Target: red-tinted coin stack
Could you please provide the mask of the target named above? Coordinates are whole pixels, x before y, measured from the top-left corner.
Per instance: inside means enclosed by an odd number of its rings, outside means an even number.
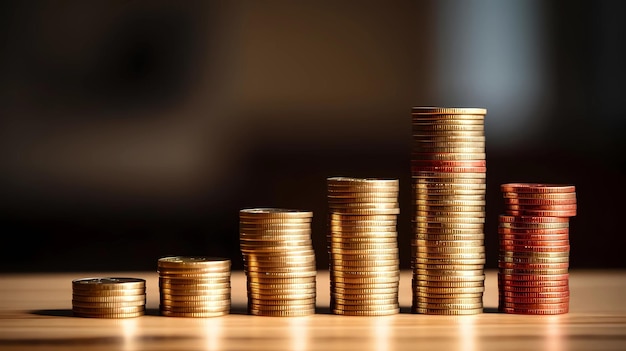
[[[506,313],[544,315],[568,313],[569,309],[569,275],[568,271],[570,246],[569,241],[569,217],[576,216],[576,194],[574,185],[523,183],[509,183],[500,186],[506,203],[506,214],[499,216],[499,242],[500,248],[498,281],[499,291],[499,310]]]

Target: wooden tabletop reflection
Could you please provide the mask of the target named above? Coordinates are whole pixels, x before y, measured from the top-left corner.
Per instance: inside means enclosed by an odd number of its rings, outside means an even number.
[[[409,313],[411,298],[409,271],[402,272],[400,285],[402,314],[384,317],[352,317],[331,315],[328,308],[329,301],[328,272],[318,272],[318,311],[314,316],[291,318],[249,316],[245,312],[245,277],[242,272],[234,272],[232,277],[233,307],[230,316],[203,319],[162,317],[158,315],[158,281],[156,272],[102,272],[97,276],[127,276],[147,279],[147,316],[120,320],[73,318],[71,311],[71,280],[95,275],[80,273],[45,274],[0,274],[0,350],[273,350],[360,350],[552,350],[626,350],[626,271],[573,271],[570,278],[571,294],[570,313],[556,316],[528,316],[497,313],[497,288],[495,271],[488,271],[484,298],[485,314],[459,317],[416,315]]]

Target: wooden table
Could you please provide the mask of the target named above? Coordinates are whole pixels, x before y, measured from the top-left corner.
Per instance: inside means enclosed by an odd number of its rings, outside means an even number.
[[[410,286],[410,272],[404,271],[401,277],[400,292],[401,314],[385,317],[359,317],[337,316],[328,313],[328,272],[318,272],[318,306],[320,310],[316,315],[296,318],[258,317],[245,314],[245,278],[241,272],[233,272],[233,312],[228,316],[202,319],[162,317],[158,315],[158,285],[157,274],[153,272],[118,273],[112,272],[101,273],[97,276],[127,276],[147,279],[148,315],[138,318],[117,320],[77,318],[71,315],[71,279],[95,275],[81,273],[0,275],[0,350],[263,350],[412,350],[551,350],[626,350],[626,271],[573,271],[570,278],[571,294],[571,312],[565,315],[549,316],[512,315],[496,313],[497,301],[497,288],[495,271],[488,272],[484,299],[485,313],[480,315],[455,317],[408,314],[411,299]]]

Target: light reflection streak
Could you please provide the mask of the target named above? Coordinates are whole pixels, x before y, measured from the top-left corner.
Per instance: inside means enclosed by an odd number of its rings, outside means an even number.
[[[468,315],[470,316],[462,316],[457,319],[459,332],[459,345],[458,349],[464,351],[474,351],[477,349],[476,344],[475,318],[476,316]]]
[[[127,319],[122,319],[119,321],[122,328],[123,342],[123,349],[127,351],[133,351],[138,349],[137,339],[138,337],[137,333],[138,327],[138,318],[129,318]]]
[[[218,317],[214,318],[207,318],[203,319],[203,324],[205,343],[205,350],[218,350],[221,348],[222,334],[222,318]]]
[[[290,350],[295,351],[304,351],[307,349],[308,339],[308,317],[294,317],[289,322],[290,327],[291,345]]]

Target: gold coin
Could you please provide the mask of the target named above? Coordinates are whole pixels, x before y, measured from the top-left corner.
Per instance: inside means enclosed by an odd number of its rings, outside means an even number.
[[[271,219],[278,218],[282,219],[301,218],[309,218],[313,217],[313,212],[293,209],[269,208],[252,208],[250,209],[242,209],[239,213],[241,218],[250,218],[254,219],[263,218],[267,218]]]
[[[471,265],[461,264],[412,264],[412,268],[414,271],[414,273],[420,272],[422,270],[445,270],[457,272],[479,270],[484,270],[484,264],[475,264]]]
[[[197,296],[204,296],[224,294],[228,294],[231,292],[231,288],[215,289],[208,290],[188,289],[180,289],[160,288],[160,292],[161,296],[167,295],[170,296],[176,295],[175,296],[183,295],[192,296],[190,295]]]
[[[230,272],[222,273],[206,273],[190,274],[192,273],[186,274],[166,274],[162,272],[159,272],[159,276],[162,278],[165,278],[173,280],[180,279],[213,279],[220,280],[218,279],[230,280]]]
[[[398,304],[394,303],[375,305],[347,305],[339,303],[335,303],[332,307],[333,311],[394,311],[399,308]]]
[[[227,275],[219,277],[205,277],[201,276],[197,278],[189,277],[163,276],[159,276],[159,283],[178,285],[211,285],[230,284],[230,275],[226,276]]]
[[[474,310],[483,308],[483,302],[467,303],[441,303],[421,302],[417,302],[412,306],[422,309],[434,309],[441,310],[439,309],[450,310]]]
[[[394,306],[394,308],[398,305],[398,301],[397,297],[390,299],[372,299],[354,300],[335,298],[333,299],[335,308],[348,309],[352,309],[353,307],[356,309],[362,309],[356,306],[368,309],[373,309],[378,306],[384,306],[385,309],[390,306]]]
[[[315,265],[305,266],[299,266],[277,267],[268,267],[250,266],[244,265],[244,271],[250,274],[272,275],[277,274],[303,274],[311,272],[315,272],[316,268]]]
[[[88,313],[74,312],[73,313],[76,317],[91,318],[115,319],[132,318],[139,317],[144,315],[144,311],[129,313],[94,313],[96,314]]]
[[[248,292],[248,299],[249,303],[257,304],[267,306],[277,306],[281,305],[285,306],[302,305],[310,305],[315,303],[316,297],[316,293],[310,294],[288,294],[266,295],[262,295]]]
[[[394,309],[385,310],[369,311],[362,311],[358,310],[354,311],[344,310],[338,309],[340,310],[332,310],[332,313],[337,315],[356,316],[384,316],[389,315],[398,314],[400,310],[401,309],[398,308]]]
[[[413,283],[413,287],[420,287],[443,288],[473,288],[484,287],[484,281],[469,281],[465,282],[461,281],[437,281],[419,280]]]
[[[478,246],[460,247],[438,246],[422,246],[413,247],[418,250],[416,252],[439,253],[462,254],[484,253],[485,251],[484,246]]]
[[[361,201],[366,200],[366,202],[376,202],[380,201],[384,202],[393,201],[397,201],[399,191],[394,191],[382,192],[378,191],[374,192],[354,192],[332,191],[327,194],[328,201]]]
[[[412,222],[419,224],[424,223],[435,223],[439,224],[446,223],[455,223],[467,225],[470,224],[480,224],[482,225],[485,221],[484,214],[481,216],[472,217],[470,214],[475,214],[470,212],[463,214],[465,213],[452,214],[428,215],[421,212],[415,211],[415,213]]]
[[[145,288],[145,279],[118,277],[96,277],[94,278],[87,278],[77,279],[72,281],[72,288],[75,290],[119,290],[136,289]]]
[[[368,232],[358,232],[360,231],[352,232],[337,232],[331,231],[330,236],[327,236],[327,239],[332,238],[339,240],[346,239],[359,239],[363,240],[370,239],[380,240],[384,239],[387,240],[391,240],[395,239],[397,242],[397,231]]]
[[[375,208],[377,209],[371,208],[332,208],[332,212],[336,214],[353,215],[396,215],[400,213],[400,208],[389,208],[385,209]]]
[[[429,231],[433,230],[437,230],[441,231],[453,229],[458,230],[469,230],[467,229],[481,230],[481,232],[484,228],[484,221],[478,221],[470,223],[456,219],[453,221],[435,221],[431,218],[425,217],[418,218],[414,217],[412,221],[414,228],[419,230],[424,229]]]
[[[206,307],[199,308],[191,307],[176,307],[166,306],[160,305],[160,312],[165,315],[164,312],[175,313],[228,313],[230,310],[230,306]]]
[[[121,307],[126,307],[145,306],[145,299],[142,301],[138,301],[116,302],[86,302],[78,300],[72,300],[72,306],[76,307],[91,308],[111,308],[115,309]]]
[[[379,296],[387,298],[390,298],[394,296],[398,297],[398,287],[390,288],[353,288],[355,289],[347,288],[331,287],[331,296],[336,295],[350,296],[351,298],[355,298],[359,296]]]
[[[109,290],[105,289],[106,290],[89,290],[73,289],[73,295],[80,296],[99,297],[122,296],[136,296],[141,295],[145,296],[146,291],[144,287],[144,289],[138,289],[116,290],[112,290],[114,289]]]
[[[478,145],[473,145],[469,147],[465,146],[454,146],[450,145],[444,146],[439,146],[423,144],[414,144],[413,151],[418,154],[439,153],[450,153],[473,154],[481,154],[485,153],[485,147]]]
[[[134,295],[126,296],[128,295],[116,296],[99,296],[81,295],[77,295],[73,294],[71,298],[75,301],[94,303],[103,303],[126,302],[145,302],[146,298],[145,294],[138,295]]]
[[[226,308],[230,308],[231,303],[230,299],[224,300],[198,301],[184,301],[170,300],[162,299],[159,304],[166,309],[171,308],[177,308],[182,307],[187,308],[214,309],[218,309],[222,310]]]
[[[442,240],[446,241],[453,240],[484,240],[485,235],[483,231],[479,230],[448,230],[444,231],[440,230],[430,230],[420,229],[414,234],[414,238],[418,240]]]
[[[476,200],[461,200],[455,199],[439,200],[435,200],[423,199],[417,198],[419,199],[415,199],[414,204],[420,205],[435,206],[485,206],[486,202],[484,199]]]
[[[268,299],[286,299],[301,298],[297,296],[301,295],[309,298],[316,294],[316,290],[315,286],[308,288],[297,288],[293,287],[285,288],[284,287],[271,289],[263,287],[264,288],[259,288],[252,286],[248,286],[247,291],[248,293],[258,297],[260,296],[262,297],[264,296]]]
[[[364,291],[368,289],[376,290],[385,289],[395,289],[397,292],[399,285],[399,280],[392,281],[388,282],[355,282],[357,283],[348,282],[348,283],[331,280],[330,285],[331,290],[338,290],[336,291],[345,290],[360,290]]]
[[[457,283],[481,282],[485,280],[484,272],[480,272],[483,274],[475,275],[438,275],[433,273],[421,271],[414,271],[412,276],[419,281],[428,282],[450,282]]]
[[[410,244],[415,246],[436,247],[456,247],[460,248],[467,247],[480,247],[484,246],[484,240],[452,240],[448,241],[440,240],[430,240],[412,239]]]
[[[414,115],[412,118],[412,124],[428,123],[437,124],[442,124],[465,125],[484,125],[484,118],[471,118],[467,119],[459,118],[461,119],[451,118],[432,118],[432,116],[418,115]]]
[[[331,275],[336,276],[344,276],[342,277],[351,276],[375,276],[385,274],[399,274],[399,269],[398,265],[388,266],[375,266],[363,267],[345,266],[330,264]]]
[[[342,187],[365,188],[373,188],[377,189],[382,188],[384,189],[389,188],[399,188],[399,179],[369,178],[363,178],[341,177],[328,177],[327,180],[327,187]]]
[[[231,296],[230,291],[229,293],[225,293],[201,295],[161,295],[161,301],[219,301],[230,300]]]
[[[225,315],[229,314],[229,313],[228,309],[227,311],[213,312],[192,312],[186,313],[166,311],[160,311],[163,316],[171,317],[175,317],[198,318],[205,318],[216,317]]]
[[[333,282],[343,284],[376,284],[395,283],[401,280],[398,274],[394,276],[384,276],[361,278],[363,277],[341,277],[335,276],[331,278]]]
[[[305,233],[311,229],[311,223],[300,223],[278,224],[252,223],[240,223],[239,228],[240,232],[252,234],[273,234],[278,235],[282,233],[287,234],[291,233],[292,234]]]
[[[144,305],[137,306],[117,307],[110,308],[102,307],[80,307],[74,305],[72,308],[73,312],[77,313],[94,315],[99,314],[122,313],[131,313],[142,312],[146,310]]]
[[[313,302],[298,304],[292,303],[294,304],[274,305],[269,305],[250,303],[249,301],[248,306],[248,310],[263,311],[307,311],[315,308],[315,303]]]
[[[443,294],[452,296],[454,294],[464,294],[483,293],[485,289],[484,286],[478,287],[437,287],[419,286],[413,285],[412,287],[413,291],[418,293],[437,294]]]
[[[480,314],[483,312],[483,308],[471,309],[465,309],[461,310],[455,309],[450,310],[442,309],[429,309],[414,307],[412,309],[412,313],[420,314],[441,315],[471,315]]]
[[[427,258],[433,260],[441,259],[445,259],[450,261],[455,260],[461,261],[468,260],[476,260],[485,258],[485,253],[462,253],[458,254],[452,253],[442,253],[426,252],[416,251],[414,247],[411,248],[412,253],[415,258]]]
[[[465,259],[461,258],[459,259],[455,259],[448,257],[443,258],[413,258],[415,264],[441,264],[462,265],[466,264],[471,265],[486,264],[486,261],[484,257],[480,258],[471,258]]]
[[[396,256],[394,259],[386,260],[348,260],[336,259],[332,256],[330,262],[333,265],[344,267],[367,267],[390,266],[399,266],[399,260]]]
[[[413,296],[413,306],[417,303],[426,303],[435,305],[448,304],[464,304],[462,305],[483,303],[483,298],[481,293],[479,296],[466,298],[459,298],[461,297],[451,298],[446,297],[442,298],[440,296],[442,295],[433,295],[436,297],[428,296]]]
[[[448,215],[446,214],[458,215],[466,213],[471,214],[478,214],[483,217],[485,216],[485,206],[441,206],[419,205],[414,205],[414,210],[417,215],[434,215],[441,214]]]
[[[475,277],[483,277],[479,280],[484,280],[485,274],[483,268],[475,270],[460,270],[438,269],[423,269],[415,268],[413,270],[413,274],[419,276],[435,276],[433,280],[446,280],[460,278],[462,281],[465,277],[468,279]]]
[[[483,108],[464,108],[450,107],[452,108],[444,107],[426,107],[416,106],[412,108],[411,115],[428,115],[438,119],[450,118],[461,119],[473,119],[478,118],[483,119],[487,112],[487,109]]]
[[[316,309],[312,308],[304,311],[269,311],[249,310],[248,312],[249,314],[257,316],[280,317],[302,317],[314,314]]]
[[[329,220],[336,221],[339,223],[346,223],[355,222],[364,224],[369,223],[377,224],[378,223],[388,223],[392,224],[396,223],[397,219],[397,215],[379,214],[359,215],[349,214],[333,213],[329,213]]]
[[[260,275],[253,275],[251,276],[247,276],[249,284],[257,284],[261,285],[266,284],[296,284],[315,283],[316,276],[296,277],[267,277]]]
[[[230,259],[217,257],[195,256],[170,256],[168,257],[163,257],[158,260],[158,267],[162,268],[179,269],[201,269],[204,271],[220,270],[218,271],[230,270],[231,264]]]
[[[387,244],[392,243],[397,244],[397,236],[378,237],[374,236],[356,236],[342,235],[344,236],[336,235],[327,236],[327,241],[330,242],[344,244],[350,244],[354,243],[356,244],[360,243],[375,244]]]

